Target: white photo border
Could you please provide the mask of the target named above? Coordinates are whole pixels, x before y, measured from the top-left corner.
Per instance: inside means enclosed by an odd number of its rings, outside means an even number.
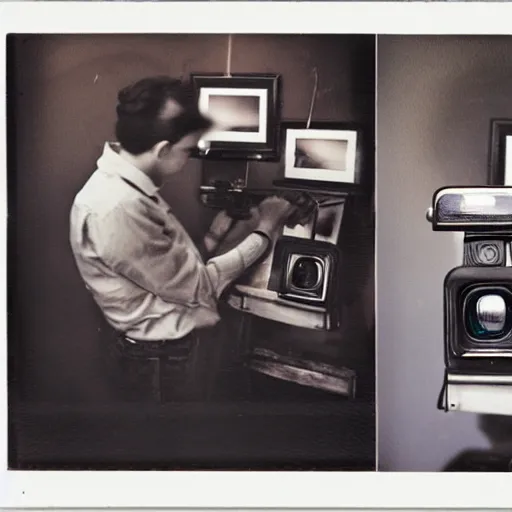
[[[280,119],[281,101],[280,96],[281,90],[280,86],[281,76],[277,73],[231,73],[225,74],[192,72],[189,76],[199,94],[200,100],[200,110],[208,116],[208,97],[215,94],[228,94],[233,96],[250,95],[256,95],[260,98],[259,113],[259,132],[238,132],[224,129],[214,124],[207,134],[199,141],[197,151],[193,153],[194,157],[205,159],[224,160],[246,160],[277,161],[279,157],[278,146],[278,130]]]
[[[285,179],[289,178],[337,183],[347,183],[354,184],[356,177],[356,169],[358,134],[356,130],[308,129],[299,129],[291,128],[286,130],[285,153]],[[326,139],[343,141],[347,141],[346,160],[346,169],[342,171],[330,169],[306,168],[300,168],[295,166],[295,161],[296,141],[299,139],[324,140]]]

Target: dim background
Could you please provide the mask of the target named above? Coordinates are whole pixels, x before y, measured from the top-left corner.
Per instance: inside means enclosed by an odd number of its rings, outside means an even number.
[[[74,196],[94,170],[105,141],[113,140],[116,98],[119,88],[143,77],[164,74],[179,76],[191,73],[226,73],[228,35],[125,36],[121,35],[18,35],[10,38],[8,106],[10,116],[9,139],[9,311],[10,399],[19,407],[10,413],[11,460],[23,465],[71,467],[82,464],[155,463],[235,466],[265,461],[295,464],[301,460],[310,466],[320,461],[335,467],[371,468],[374,462],[373,237],[371,214],[352,213],[346,255],[353,268],[347,279],[348,308],[342,334],[302,332],[302,339],[324,337],[317,346],[336,346],[346,366],[356,369],[361,377],[362,403],[349,403],[342,397],[330,397],[325,405],[325,394],[307,394],[307,402],[287,409],[285,404],[252,406],[242,410],[240,403],[222,407],[212,404],[188,415],[176,408],[129,405],[119,406],[119,393],[105,368],[105,345],[112,334],[79,277],[68,243],[69,213]],[[250,36],[233,37],[231,73],[280,73],[282,78],[282,119],[307,120],[314,80],[313,67],[317,66],[320,82],[313,120],[359,122],[374,132],[374,38],[370,36]],[[213,214],[198,202],[198,188],[201,183],[201,161],[193,160],[163,188],[162,194],[197,243],[206,231]],[[249,186],[268,186],[283,175],[279,164],[256,163],[250,165]],[[260,322],[258,330],[285,340],[293,328]],[[295,395],[284,383],[267,383],[267,396]]]
[[[377,165],[377,319],[378,330],[377,369],[379,469],[395,471],[439,471],[465,450],[485,449],[507,444],[512,438],[512,424],[507,417],[481,416],[469,413],[447,413],[437,410],[436,406],[444,375],[443,342],[443,281],[448,271],[462,263],[462,237],[455,233],[433,232],[425,216],[435,191],[442,186],[477,186],[487,184],[487,167],[491,117],[512,118],[512,40],[508,37],[415,37],[383,36],[378,38]]]

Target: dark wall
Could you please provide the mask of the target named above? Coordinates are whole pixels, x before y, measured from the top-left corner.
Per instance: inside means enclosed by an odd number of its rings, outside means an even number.
[[[378,349],[379,457],[381,469],[434,471],[439,470],[462,449],[487,447],[488,439],[479,430],[478,415],[467,413],[445,413],[435,408],[444,373],[443,348],[443,280],[450,269],[462,263],[462,238],[454,233],[433,232],[424,215],[435,190],[443,186],[486,185],[490,119],[494,117],[512,118],[512,39],[505,37],[411,37],[381,36],[378,42],[378,121],[377,132],[378,196],[377,263],[378,287],[377,301]]]
[[[25,399],[43,401],[88,401],[109,400],[110,386],[103,368],[103,345],[111,333],[82,284],[72,258],[68,241],[69,210],[74,196],[92,172],[105,140],[112,140],[117,91],[129,82],[154,74],[184,75],[194,72],[222,72],[226,71],[227,35],[132,36],[47,35],[41,36],[17,36],[10,39],[11,58],[9,100],[14,122],[10,127],[9,156],[10,216],[14,230],[10,244],[13,266],[9,274],[14,309],[10,317],[10,349],[19,370],[19,389]],[[282,74],[282,116],[286,119],[306,119],[313,87],[313,67],[317,66],[320,82],[313,120],[358,121],[373,129],[373,38],[346,36],[251,36],[234,36],[231,71],[235,73],[253,72]],[[196,199],[201,177],[201,162],[192,161],[164,188],[163,193],[195,240],[203,234],[211,214]],[[260,164],[251,165],[250,176],[254,183],[265,184],[280,176],[280,166]],[[369,281],[365,311],[371,322],[373,280]],[[368,261],[366,274],[371,273],[373,262]]]

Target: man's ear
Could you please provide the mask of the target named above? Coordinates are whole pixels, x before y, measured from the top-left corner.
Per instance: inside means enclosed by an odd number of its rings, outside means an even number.
[[[162,158],[166,157],[169,153],[172,147],[169,141],[164,140],[157,143],[153,146],[153,150],[152,150],[154,153],[158,158]]]

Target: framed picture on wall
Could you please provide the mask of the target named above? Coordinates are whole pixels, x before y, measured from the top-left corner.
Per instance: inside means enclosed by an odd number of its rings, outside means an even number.
[[[323,183],[335,187],[341,185],[356,185],[360,183],[361,177],[361,128],[343,123],[333,123],[329,122],[313,123],[308,128],[306,122],[287,122],[281,124],[284,156],[284,181],[290,180],[308,183],[314,186]]]
[[[213,128],[202,138],[194,155],[200,158],[220,159],[259,160],[269,161],[278,159],[279,153],[278,148],[280,112],[279,88],[280,76],[275,74],[218,75],[206,74],[192,74],[191,79],[198,92],[200,111],[213,120]]]
[[[491,119],[491,131],[489,153],[489,165],[488,184],[495,186],[512,186],[512,119]]]

